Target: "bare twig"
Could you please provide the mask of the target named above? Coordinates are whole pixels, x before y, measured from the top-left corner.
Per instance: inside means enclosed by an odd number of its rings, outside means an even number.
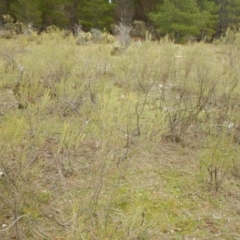
[[[23,215],[19,216],[16,220],[11,223],[8,227],[3,229],[4,230],[0,230],[0,232],[3,232],[8,230],[13,226],[22,218],[28,216],[28,214]]]

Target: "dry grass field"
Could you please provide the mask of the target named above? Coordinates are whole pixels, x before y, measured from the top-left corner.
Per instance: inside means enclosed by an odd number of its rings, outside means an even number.
[[[166,38],[159,42],[146,41],[139,45],[134,43],[124,52],[118,55],[111,56],[111,44],[100,44],[78,45],[72,36],[63,39],[60,33],[37,36],[19,36],[10,40],[0,39],[0,239],[5,240],[15,239],[74,240],[115,240],[119,239],[140,240],[149,240],[182,239],[186,240],[211,239],[240,239],[240,161],[239,157],[240,129],[240,42],[216,45],[201,43],[185,45],[177,45]]]

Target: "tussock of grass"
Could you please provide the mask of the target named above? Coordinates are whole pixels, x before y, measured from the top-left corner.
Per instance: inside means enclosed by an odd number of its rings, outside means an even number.
[[[121,55],[111,56],[111,45],[95,44],[84,46],[77,46],[73,36],[64,38],[58,32],[39,36],[20,36],[13,39],[0,39],[0,171],[5,174],[0,179],[0,235],[2,239],[153,239],[213,238],[232,239],[239,236],[238,218],[239,166],[238,157],[239,129],[239,57],[237,44],[212,46],[201,43],[189,46],[176,45],[167,39],[160,42],[145,41],[141,47],[132,45]]]

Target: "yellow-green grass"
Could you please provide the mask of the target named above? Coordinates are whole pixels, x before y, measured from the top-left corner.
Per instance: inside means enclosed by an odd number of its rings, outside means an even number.
[[[111,44],[90,44],[86,46],[77,46],[73,36],[64,39],[58,32],[40,36],[18,36],[12,39],[0,39],[0,172],[4,173],[0,180],[0,235],[1,239],[89,239],[204,239],[208,238],[231,239],[238,239],[240,234],[238,223],[239,173],[238,151],[239,135],[239,62],[238,45],[214,45],[199,43],[192,45],[176,45],[167,39],[159,42],[144,41],[141,47],[132,44],[124,53],[111,57]],[[216,178],[208,172],[210,168],[216,171]]]

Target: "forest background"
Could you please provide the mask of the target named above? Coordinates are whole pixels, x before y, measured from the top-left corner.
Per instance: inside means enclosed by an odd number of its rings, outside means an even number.
[[[240,0],[146,0],[49,0],[0,0],[0,12],[2,27],[4,24],[4,15],[11,15],[14,19],[26,25],[31,23],[34,28],[39,30],[44,29],[48,26],[54,25],[63,29],[72,29],[76,24],[82,27],[83,30],[88,31],[93,28],[104,29],[110,32],[113,30],[112,25],[121,22],[130,26],[135,21],[142,21],[146,29],[156,38],[169,34],[173,38],[179,41],[189,36],[194,37],[198,40],[206,39],[210,40],[222,36],[226,31],[228,27],[233,29],[238,30],[240,21]]]

